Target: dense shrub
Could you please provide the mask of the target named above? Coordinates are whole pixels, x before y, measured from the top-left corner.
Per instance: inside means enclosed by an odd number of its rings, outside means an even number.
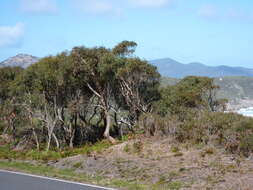
[[[192,144],[196,144],[200,143],[218,145],[224,147],[228,151],[232,153],[242,154],[247,156],[253,152],[253,119],[246,117],[233,113],[211,112],[196,112],[194,111],[190,112],[184,121],[180,121],[179,116],[173,116],[167,115],[163,117],[153,114],[147,114],[142,116],[140,120],[139,125],[143,127],[147,135],[157,135],[172,136],[176,141],[181,142],[191,142]]]

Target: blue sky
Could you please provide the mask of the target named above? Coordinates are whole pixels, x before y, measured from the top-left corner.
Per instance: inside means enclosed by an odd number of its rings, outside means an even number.
[[[58,53],[65,50],[69,50],[73,47],[83,45],[90,47],[104,45],[102,46],[112,47],[122,40],[132,40],[138,43],[136,55],[148,60],[153,59],[169,57],[185,63],[198,61],[210,65],[223,65],[253,67],[253,0],[212,0],[0,0],[0,61],[20,53],[26,53],[41,57]]]

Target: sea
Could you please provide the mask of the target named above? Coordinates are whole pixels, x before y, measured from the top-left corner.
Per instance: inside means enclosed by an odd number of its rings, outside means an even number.
[[[249,107],[247,108],[243,108],[237,111],[237,113],[244,115],[244,116],[253,117],[253,107]]]

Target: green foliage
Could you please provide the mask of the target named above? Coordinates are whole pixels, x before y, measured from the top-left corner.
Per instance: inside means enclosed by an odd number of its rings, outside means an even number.
[[[172,146],[171,148],[171,152],[176,153],[180,151],[179,147],[177,146]]]
[[[0,68],[0,103],[12,97],[12,87],[15,80],[22,74],[23,70],[22,68],[18,67],[4,67]]]
[[[221,113],[225,107],[226,99],[217,99],[216,94],[219,87],[214,82],[214,78],[190,76],[178,81],[173,81],[173,85],[161,88],[160,81],[160,75],[155,67],[137,57],[133,56],[137,43],[129,41],[123,41],[111,49],[103,47],[88,48],[84,47],[74,47],[71,52],[64,52],[55,56],[46,57],[24,70],[18,67],[10,68],[0,68],[0,131],[10,136],[13,141],[12,147],[3,147],[0,156],[4,158],[26,158],[40,160],[53,160],[72,155],[94,151],[98,151],[105,146],[104,142],[100,145],[82,148],[84,145],[101,139],[103,135],[111,142],[115,142],[113,137],[125,135],[130,130],[134,132],[134,126],[139,126],[140,130],[150,135],[171,135],[179,142],[190,142],[194,144],[202,143],[206,144],[210,142],[224,146],[228,151],[246,155],[253,151],[253,128],[252,119],[232,114]],[[131,151],[138,153],[142,151],[142,142],[135,142],[131,148],[124,147],[126,152]],[[24,151],[20,152],[10,151],[16,147]],[[175,153],[180,152],[175,149]]]
[[[78,162],[74,164],[73,167],[79,169],[77,168],[81,168],[82,164],[82,162]]]
[[[113,125],[117,132],[122,126],[133,131],[133,127],[142,112],[146,112],[151,110],[151,104],[159,97],[158,90],[160,76],[155,67],[140,59],[132,56],[137,45],[135,42],[127,41],[123,41],[111,49],[103,47],[88,48],[84,47],[74,47],[71,52],[64,52],[54,56],[49,56],[41,59],[24,70],[20,68],[1,68],[0,71],[0,102],[5,101],[0,107],[0,112],[5,121],[1,121],[1,130],[9,134],[21,142],[29,141],[29,146],[39,149],[44,145],[47,151],[54,148],[63,149],[67,146],[72,147],[82,144],[87,143],[88,139],[93,142],[101,138],[101,132],[94,134],[89,129],[93,127],[99,131],[104,130],[104,136],[113,142],[110,132]],[[24,147],[24,144],[16,143],[15,145]]]
[[[89,154],[93,152],[101,152],[106,149],[110,147],[111,145],[109,142],[105,141],[100,141],[100,142],[93,144],[88,144],[83,146],[79,148],[70,149],[66,149],[61,151],[40,151],[33,149],[32,150],[18,151],[13,150],[13,145],[8,144],[3,146],[0,146],[0,159],[7,159],[28,160],[32,160],[51,161],[58,160],[66,157],[73,156],[81,154]]]
[[[220,87],[218,91],[217,92],[217,98],[222,99],[227,99],[231,101],[236,101],[239,99],[252,99],[253,97],[253,79],[252,77],[232,76],[228,76],[224,77],[214,78],[214,84]],[[162,77],[161,80],[161,86],[164,87],[171,86],[176,84],[181,80],[179,79],[166,77]]]
[[[49,177],[55,177],[68,180],[86,183],[95,184],[103,186],[108,186],[118,188],[132,189],[141,190],[147,189],[149,187],[146,185],[139,184],[136,182],[130,182],[117,179],[110,179],[104,178],[100,176],[90,176],[85,174],[75,173],[74,170],[68,169],[58,169],[44,165],[40,164],[36,164],[36,165],[29,163],[17,162],[13,161],[13,162],[0,161],[0,169],[16,170],[28,173],[46,176]],[[151,188],[155,190],[157,189],[158,190],[160,188]]]
[[[218,145],[224,147],[224,149],[231,153],[242,154],[240,155],[248,156],[252,153],[253,149],[253,118],[246,117],[233,113],[211,112],[206,111],[202,112],[196,112],[196,110],[192,110],[187,113],[187,115],[183,121],[178,117],[170,117],[168,114],[164,117],[155,114],[142,116],[140,120],[140,126],[144,127],[147,134],[154,135],[165,135],[173,137],[176,142],[184,143],[199,144],[210,144],[214,146]],[[205,151],[204,154],[213,154],[214,152],[212,148]]]
[[[132,150],[131,149],[129,145],[130,144],[127,144],[125,145],[123,150],[128,153]]]
[[[161,89],[161,97],[160,102],[159,100],[155,106],[158,114],[165,116],[167,113],[180,115],[184,119],[185,112],[188,112],[189,109],[216,111],[220,109],[224,104],[225,102],[216,99],[216,91],[219,87],[214,84],[213,79],[206,77],[199,77],[191,76],[183,79],[175,85],[166,87]]]
[[[124,56],[122,57],[127,56],[133,54],[137,45],[137,43],[132,41],[124,41],[120,43],[114,47],[112,51],[113,53],[113,54],[121,56]]]

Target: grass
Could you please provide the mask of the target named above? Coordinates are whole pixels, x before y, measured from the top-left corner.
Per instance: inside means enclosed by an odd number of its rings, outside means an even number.
[[[66,149],[62,151],[40,151],[36,150],[22,151],[14,151],[11,149],[11,145],[7,144],[0,147],[0,159],[9,159],[30,160],[40,160],[44,161],[55,160],[59,160],[59,159],[77,155],[82,154],[88,154],[92,152],[100,152],[110,147],[112,145],[107,141],[101,141],[92,145],[85,145],[79,148],[70,149]]]
[[[62,179],[86,183],[99,185],[108,187],[112,187],[116,188],[134,190],[144,190],[148,189],[157,190],[163,189],[163,187],[162,186],[141,184],[136,181],[126,181],[115,179],[107,179],[100,176],[89,176],[82,173],[76,173],[74,170],[70,169],[55,169],[57,168],[47,166],[43,164],[37,164],[35,165],[30,163],[24,162],[12,161],[12,162],[1,160],[0,163],[0,168],[2,169],[15,171],[19,171],[32,174],[44,176],[48,177],[52,177]],[[181,185],[177,184],[170,184],[170,188],[168,189],[177,189]]]
[[[99,185],[103,186],[123,189],[144,190],[148,189],[157,190],[163,189],[165,188],[156,185],[152,185],[142,184],[136,180],[127,181],[127,180],[105,178],[99,175],[95,176],[91,176],[80,173],[75,172],[75,169],[82,167],[80,162],[73,164],[73,169],[59,169],[52,167],[46,165],[47,162],[61,159],[67,157],[82,154],[89,154],[93,152],[101,152],[106,149],[112,145],[107,141],[102,141],[92,145],[86,145],[80,148],[68,149],[61,151],[39,151],[35,150],[25,151],[13,151],[10,144],[0,146],[0,169],[19,171],[32,174],[63,179],[67,180]],[[138,153],[140,150],[140,144],[136,143],[134,147]],[[30,160],[34,160],[36,162],[30,162]]]

